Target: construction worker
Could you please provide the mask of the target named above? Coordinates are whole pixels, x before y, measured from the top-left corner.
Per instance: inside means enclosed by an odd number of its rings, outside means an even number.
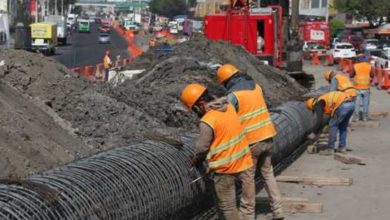
[[[195,155],[192,160],[192,165],[197,165],[206,159],[209,168],[212,173],[219,208],[226,220],[236,220],[240,219],[236,203],[235,179],[241,180],[242,194],[240,202],[240,213],[245,220],[254,220],[255,216],[255,196],[254,175],[252,171],[253,163],[247,141],[238,117],[232,105],[227,102],[216,101],[209,95],[206,88],[198,84],[189,84],[183,90],[181,96],[181,100],[186,107],[192,110],[201,118],[200,126],[200,134],[196,142]]]
[[[283,214],[281,196],[279,189],[276,182],[271,161],[273,142],[273,138],[277,133],[275,129],[266,105],[261,87],[248,75],[241,72],[234,66],[230,64],[225,64],[220,67],[217,72],[217,79],[218,83],[223,84],[227,91],[227,99],[235,108],[242,124],[252,153],[254,164],[253,172],[255,173],[257,167],[260,167],[261,173],[265,181],[265,188],[271,200],[271,207],[273,214],[273,219],[284,219]]]
[[[330,155],[334,152],[340,152],[344,153],[347,149],[346,148],[347,130],[350,119],[352,117],[355,107],[354,98],[350,95],[344,92],[336,91],[333,91],[326,93],[317,98],[311,98],[306,101],[306,105],[308,109],[314,111],[321,122],[323,121],[323,114],[330,116],[329,125],[329,133],[328,148],[321,153],[325,155]],[[337,135],[339,132],[340,138],[338,148],[336,148]]]
[[[334,72],[335,71],[326,71],[324,75],[326,80],[330,83],[330,87],[329,91],[339,91],[344,92],[348,94],[352,97],[356,98],[357,93],[355,88],[354,87],[354,86],[348,77],[343,74],[339,74]]]
[[[371,64],[367,62],[367,58],[363,55],[358,56],[358,63],[354,64],[352,73],[351,73],[350,77],[354,79],[354,86],[357,91],[357,93],[355,115],[353,118],[353,121],[357,121],[361,119],[362,114],[362,121],[367,121],[368,117],[370,98],[370,82],[374,75]],[[361,109],[361,105],[363,105],[362,111]]]
[[[110,56],[110,52],[111,51],[107,50],[105,51],[105,55],[103,59],[103,65],[105,76],[104,76],[105,81],[108,81],[109,75],[109,70],[112,65],[112,62]]]

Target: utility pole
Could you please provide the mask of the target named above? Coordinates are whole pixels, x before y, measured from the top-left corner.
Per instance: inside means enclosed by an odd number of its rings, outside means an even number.
[[[39,22],[38,21],[38,12],[39,0],[36,0],[35,2],[36,6],[35,4],[35,11],[36,9],[35,14],[35,23]]]
[[[61,0],[61,16],[64,16],[64,4],[63,0]]]
[[[326,22],[330,21],[329,20],[329,6],[330,8],[329,0],[327,0],[326,3]]]
[[[54,16],[55,15],[59,14],[57,13],[58,9],[57,4],[57,0],[55,0],[54,12]],[[49,2],[49,4],[50,4],[50,3]]]

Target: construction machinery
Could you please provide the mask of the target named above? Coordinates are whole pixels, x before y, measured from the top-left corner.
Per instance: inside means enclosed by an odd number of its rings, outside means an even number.
[[[45,22],[41,22],[39,23],[34,23],[30,25],[31,29],[31,39],[32,43],[31,47],[33,51],[42,52],[46,55],[53,54],[55,53],[55,48],[57,45],[57,27],[55,23]]]
[[[231,42],[232,44],[241,45],[250,52],[271,65],[282,67],[283,63],[283,31],[282,8],[281,6],[273,5],[263,8],[250,8],[249,0],[231,0],[228,8],[225,14],[213,14],[205,16],[205,33],[206,37],[212,40],[222,40]]]
[[[57,41],[65,45],[67,44],[67,27],[66,20],[64,16],[54,15],[50,15],[46,17],[45,20],[47,22],[55,23],[57,26]]]

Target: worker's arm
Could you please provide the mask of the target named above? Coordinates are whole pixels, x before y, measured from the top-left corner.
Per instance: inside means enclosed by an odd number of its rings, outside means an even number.
[[[338,81],[333,77],[331,81],[330,87],[329,91],[337,91],[338,85]]]
[[[214,133],[213,135],[213,130],[210,126],[203,122],[201,122],[199,126],[200,130],[200,133],[195,145],[195,152],[194,156],[192,160],[192,165],[198,166],[196,165],[198,165],[204,161],[206,157],[213,139]]]
[[[235,107],[236,111],[237,113],[239,109],[239,106],[238,101],[236,97],[233,93],[229,93],[227,96],[228,101]]]

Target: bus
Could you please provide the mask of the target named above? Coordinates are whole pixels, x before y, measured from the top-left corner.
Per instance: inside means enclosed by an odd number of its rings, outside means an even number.
[[[79,20],[78,25],[78,32],[81,33],[90,33],[91,29],[91,26],[89,21],[87,20]]]

